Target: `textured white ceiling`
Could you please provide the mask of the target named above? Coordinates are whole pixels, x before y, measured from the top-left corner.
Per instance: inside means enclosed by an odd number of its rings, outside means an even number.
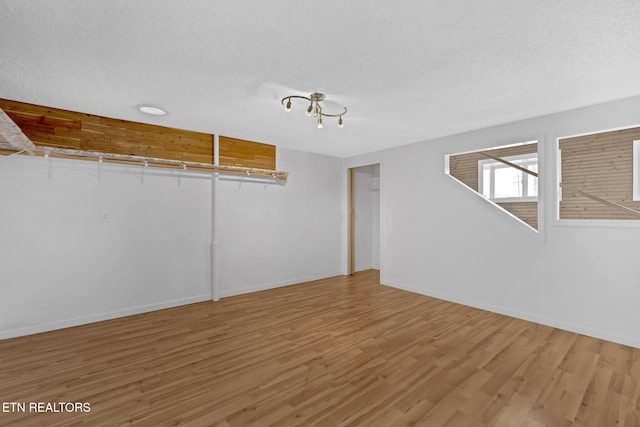
[[[320,2],[275,0],[263,1],[76,0],[72,1],[0,0],[0,97],[100,115],[238,137],[306,151],[346,156],[640,94],[640,1],[564,0],[497,0],[403,1],[327,0]],[[279,100],[289,94],[307,95],[315,90],[326,93],[328,99],[348,106],[344,129],[338,129],[334,120],[326,120],[324,129],[316,129],[314,121],[303,113],[307,105],[301,102],[286,114]],[[158,118],[142,115],[134,107],[147,102],[168,110],[169,115]]]

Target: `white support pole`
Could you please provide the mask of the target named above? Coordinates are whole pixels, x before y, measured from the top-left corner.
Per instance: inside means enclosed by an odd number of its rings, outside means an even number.
[[[211,251],[212,259],[211,263],[212,269],[212,301],[219,301],[220,297],[219,252],[219,246],[218,237],[219,233],[218,220],[219,214],[218,210],[219,202],[219,172],[212,175],[212,236]]]
[[[141,175],[140,180],[142,184],[144,184],[145,176],[145,172],[148,166],[148,161],[146,160],[145,159],[141,168]]]
[[[52,177],[52,161],[49,152],[49,150],[45,149],[44,156],[47,162],[47,170],[48,178],[51,179]]]
[[[181,182],[183,174],[187,169],[186,164],[183,163],[182,166],[183,167],[179,170],[178,175],[177,182],[179,187],[181,184]]]
[[[220,297],[219,252],[218,240],[219,234],[218,220],[219,216],[219,187],[220,173],[217,172],[212,174],[212,182],[211,186],[212,190],[211,199],[211,276],[212,301],[219,301]],[[219,160],[218,148],[219,144],[218,134],[215,132],[213,141],[214,157],[214,165],[219,165]]]

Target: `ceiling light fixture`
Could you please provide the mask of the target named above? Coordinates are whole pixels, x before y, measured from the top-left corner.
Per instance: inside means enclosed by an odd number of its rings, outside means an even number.
[[[145,114],[156,116],[163,116],[167,114],[167,112],[161,108],[149,105],[140,105],[137,107],[139,111]]]
[[[317,128],[323,128],[323,124],[322,117],[338,117],[338,127],[343,128],[343,115],[347,113],[347,108],[343,106],[343,112],[334,114],[326,113],[322,111],[321,101],[325,100],[325,94],[314,92],[308,97],[305,96],[293,95],[285,97],[281,100],[281,104],[284,105],[287,112],[291,110],[291,100],[295,98],[303,99],[310,102],[309,106],[306,110],[306,115],[309,116],[317,117]]]

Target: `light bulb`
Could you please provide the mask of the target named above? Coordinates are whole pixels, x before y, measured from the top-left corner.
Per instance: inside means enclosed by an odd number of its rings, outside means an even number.
[[[291,111],[291,102],[289,99],[286,105],[285,110],[286,111],[288,112]]]
[[[305,115],[310,116],[313,108],[313,105],[311,105],[307,108],[306,113],[307,114]]]
[[[318,117],[317,127],[320,129],[323,128],[322,117],[320,117],[322,116]]]
[[[342,116],[339,117],[338,126],[339,128],[343,128],[343,123]]]

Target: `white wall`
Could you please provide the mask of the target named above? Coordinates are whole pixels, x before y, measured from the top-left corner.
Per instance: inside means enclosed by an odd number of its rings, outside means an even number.
[[[148,169],[141,183],[141,167],[103,164],[101,182],[97,178],[97,162],[52,159],[52,178],[48,178],[47,161],[43,158],[16,156],[0,160],[0,339],[202,300],[210,299],[210,179],[194,178],[182,179],[179,186],[176,176],[165,173],[160,176]],[[111,217],[110,222],[100,222],[100,211],[107,211]]]
[[[639,222],[590,223],[562,222],[555,219],[555,145],[558,137],[639,125],[640,97],[518,122],[355,157],[343,160],[343,179],[349,166],[381,162],[382,271],[380,280],[385,284],[586,334],[640,347],[640,267],[638,247],[640,240]],[[444,155],[536,139],[540,141],[541,175],[541,232],[537,234],[444,174]]]
[[[97,164],[93,162],[53,159],[53,177],[49,180],[46,159],[18,156],[0,159],[0,339],[48,330],[193,302],[211,299],[211,175],[197,174],[182,178],[178,186],[177,172],[148,168],[142,184],[140,167],[103,164],[101,182],[97,178]],[[289,181],[284,187],[252,183],[221,182],[218,200],[220,264],[218,271],[223,296],[231,295],[339,274],[341,257],[341,192],[340,159],[288,150],[278,150],[278,169],[291,171]],[[100,222],[100,211],[109,211],[111,222]]]
[[[355,267],[355,271],[361,271],[374,268],[379,269],[379,193],[375,181],[379,176],[377,164],[355,168],[353,176],[354,203],[355,219],[354,223]]]
[[[338,275],[341,271],[341,224],[343,220],[341,210],[341,162],[338,158],[285,149],[277,149],[277,168],[291,173],[285,186],[253,184],[242,184],[232,181],[220,181],[220,227],[219,231],[221,296],[223,297]]]

